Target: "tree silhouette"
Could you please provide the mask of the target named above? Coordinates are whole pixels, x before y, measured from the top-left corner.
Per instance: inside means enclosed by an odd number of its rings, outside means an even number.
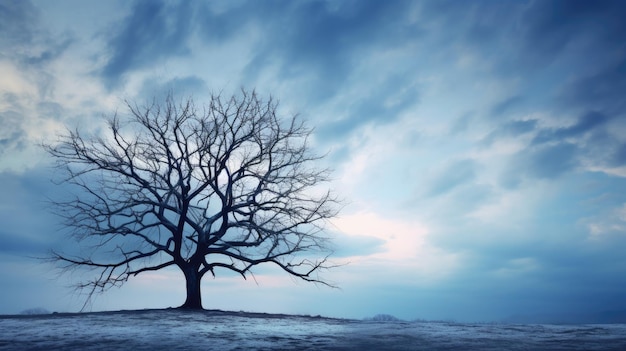
[[[79,283],[78,287],[88,291],[87,303],[94,294],[122,284],[140,273],[176,266],[183,272],[186,282],[186,299],[181,308],[202,309],[201,280],[208,272],[214,276],[219,269],[234,271],[246,279],[254,266],[266,263],[273,264],[289,274],[307,281],[330,285],[317,275],[320,270],[331,267],[328,261],[327,239],[322,234],[324,222],[337,214],[337,202],[330,192],[319,188],[328,180],[328,170],[315,168],[315,161],[321,158],[310,152],[307,142],[311,132],[296,116],[283,120],[277,116],[277,103],[271,98],[263,101],[255,92],[244,91],[227,99],[214,94],[202,109],[196,108],[192,99],[177,104],[171,95],[163,102],[141,107],[127,102],[130,118],[123,121],[117,115],[107,119],[106,136],[86,136],[78,131],[68,130],[57,143],[45,146],[66,174],[64,180],[77,188],[70,198],[53,202],[55,210],[63,219],[81,248],[78,254],[52,252],[51,257],[64,269],[89,268],[95,271],[92,279]]]

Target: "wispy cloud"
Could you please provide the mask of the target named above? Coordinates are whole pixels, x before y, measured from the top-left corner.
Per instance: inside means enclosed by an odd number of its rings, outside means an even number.
[[[158,64],[166,58],[189,53],[188,42],[193,15],[191,3],[183,3],[171,5],[161,1],[136,1],[129,16],[120,24],[120,30],[112,36],[108,42],[108,51],[110,58],[102,69],[102,74],[109,87],[116,87],[119,82],[129,70],[135,70]]]

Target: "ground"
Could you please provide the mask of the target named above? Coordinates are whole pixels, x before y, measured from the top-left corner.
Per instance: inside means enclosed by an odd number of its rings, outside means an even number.
[[[386,320],[349,320],[318,317],[218,311],[189,311],[169,309],[66,314],[0,316],[0,350],[114,350],[118,349],[141,350],[386,350],[626,350],[626,324],[591,325],[524,325],[502,324],[474,324],[447,322],[409,322]]]

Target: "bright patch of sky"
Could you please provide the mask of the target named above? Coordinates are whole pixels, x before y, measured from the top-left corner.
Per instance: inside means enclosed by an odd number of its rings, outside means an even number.
[[[231,93],[243,86],[280,99],[283,114],[299,113],[316,130],[312,144],[319,153],[329,153],[323,164],[334,169],[332,187],[347,202],[343,212],[327,229],[335,239],[336,262],[349,263],[325,274],[341,287],[341,291],[299,283],[270,269],[258,271],[253,283],[228,275],[205,281],[205,307],[352,317],[389,313],[402,318],[496,320],[517,314],[626,310],[626,209],[626,21],[626,4],[620,1],[317,1],[10,1],[0,0],[0,157],[0,280],[6,283],[1,293],[0,314],[39,306],[51,310],[77,310],[81,302],[65,288],[72,276],[50,280],[49,266],[28,258],[66,245],[55,218],[46,210],[45,198],[64,191],[48,181],[55,176],[40,142],[51,142],[65,127],[99,132],[103,115],[124,114],[124,99],[143,103],[172,90],[178,97],[191,96],[200,104],[210,91]],[[164,307],[182,304],[181,276],[175,271],[149,274],[94,302],[93,309]]]

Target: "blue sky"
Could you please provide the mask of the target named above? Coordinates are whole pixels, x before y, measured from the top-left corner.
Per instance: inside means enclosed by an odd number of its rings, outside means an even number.
[[[335,238],[336,262],[349,263],[324,275],[342,288],[334,289],[298,282],[269,267],[257,269],[255,282],[228,275],[204,279],[205,308],[312,314],[360,318],[384,312],[408,319],[500,320],[518,314],[579,314],[626,310],[626,40],[626,5],[621,1],[161,1],[4,1],[0,1],[0,266],[0,313],[14,313],[34,307],[73,312],[82,306],[82,298],[68,287],[81,273],[59,276],[46,264],[28,258],[69,244],[59,231],[59,222],[46,208],[45,199],[64,190],[49,181],[56,175],[40,146],[68,127],[97,133],[102,127],[102,115],[123,114],[123,99],[144,102],[169,91],[201,101],[212,91],[234,92],[242,86],[278,98],[284,115],[298,113],[315,129],[313,148],[328,155],[323,164],[334,168],[332,187],[346,202],[346,207],[327,229]],[[183,275],[173,270],[146,274],[96,299],[93,310],[178,306],[184,301]]]

